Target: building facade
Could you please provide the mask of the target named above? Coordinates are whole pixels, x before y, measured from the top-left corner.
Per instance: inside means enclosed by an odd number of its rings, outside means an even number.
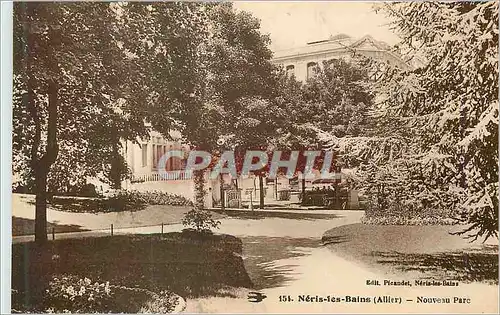
[[[149,139],[141,140],[137,143],[130,141],[125,142],[123,146],[124,150],[125,159],[130,170],[131,174],[131,182],[137,182],[155,180],[159,176],[158,167],[161,157],[168,151],[176,150],[184,152],[184,158],[171,158],[166,162],[165,169],[167,173],[171,171],[184,170],[187,157],[189,153],[189,146],[181,143],[179,134],[172,132],[170,136],[174,140],[167,140],[159,132],[151,131]]]
[[[315,75],[315,68],[321,67],[324,61],[328,61],[334,59],[341,59],[350,60],[354,54],[357,54],[400,67],[402,69],[407,69],[411,66],[400,57],[389,45],[384,42],[378,41],[369,35],[356,39],[344,34],[340,34],[326,39],[308,43],[304,46],[275,52],[273,62],[276,64],[282,65],[288,75],[294,75],[299,81],[305,81]]]

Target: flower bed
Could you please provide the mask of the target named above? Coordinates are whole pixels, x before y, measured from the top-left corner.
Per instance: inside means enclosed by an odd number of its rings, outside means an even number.
[[[409,201],[400,202],[390,202],[384,209],[374,203],[369,203],[365,211],[365,215],[360,221],[365,224],[388,225],[452,225],[457,223],[457,220],[453,220],[453,215],[450,210],[444,207],[440,208],[425,207],[422,203]]]
[[[456,220],[451,218],[441,217],[424,217],[420,216],[408,217],[404,216],[392,215],[385,216],[381,215],[382,216],[365,216],[361,218],[361,222],[365,224],[382,225],[452,225],[456,224]]]
[[[181,310],[185,303],[181,297],[169,291],[165,290],[155,293],[146,289],[128,287],[110,284],[109,281],[103,282],[93,281],[87,277],[81,277],[73,275],[59,275],[54,277],[50,280],[44,296],[41,303],[30,309],[16,309],[17,312],[71,313],[168,313]]]

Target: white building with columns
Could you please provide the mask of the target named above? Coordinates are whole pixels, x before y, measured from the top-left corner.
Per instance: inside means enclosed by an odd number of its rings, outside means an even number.
[[[323,61],[342,58],[346,60],[351,59],[354,53],[393,65],[395,65],[403,69],[408,69],[410,65],[402,59],[400,55],[391,47],[385,42],[375,40],[372,36],[368,35],[356,39],[344,34],[338,34],[327,39],[310,42],[303,46],[274,52],[273,63],[282,65],[288,74],[293,75],[300,81],[304,81],[315,75],[314,68],[322,65]]]

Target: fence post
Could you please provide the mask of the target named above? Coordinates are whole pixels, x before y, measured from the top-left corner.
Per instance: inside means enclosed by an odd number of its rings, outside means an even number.
[[[161,234],[163,237],[164,229],[164,224],[162,221],[161,228]]]
[[[52,240],[55,240],[55,231],[53,227],[52,230]]]
[[[113,236],[113,224],[111,224],[111,236]]]

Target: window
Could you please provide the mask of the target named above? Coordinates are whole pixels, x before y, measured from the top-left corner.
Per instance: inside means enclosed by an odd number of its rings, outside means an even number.
[[[141,148],[142,152],[142,167],[148,166],[147,165],[147,155],[148,147],[147,143],[143,143]]]
[[[157,157],[156,150],[157,146],[156,144],[152,144],[152,168],[155,169],[156,169],[157,165]]]
[[[317,63],[313,62],[309,62],[308,64],[307,62],[307,79],[313,78],[316,74]]]
[[[294,75],[294,69],[295,69],[294,65],[289,65],[287,66],[286,67],[286,74],[289,78],[290,77]]]
[[[157,168],[157,165],[160,161],[161,157],[163,156],[164,146],[162,145],[157,145],[156,160],[155,168],[156,166]]]

